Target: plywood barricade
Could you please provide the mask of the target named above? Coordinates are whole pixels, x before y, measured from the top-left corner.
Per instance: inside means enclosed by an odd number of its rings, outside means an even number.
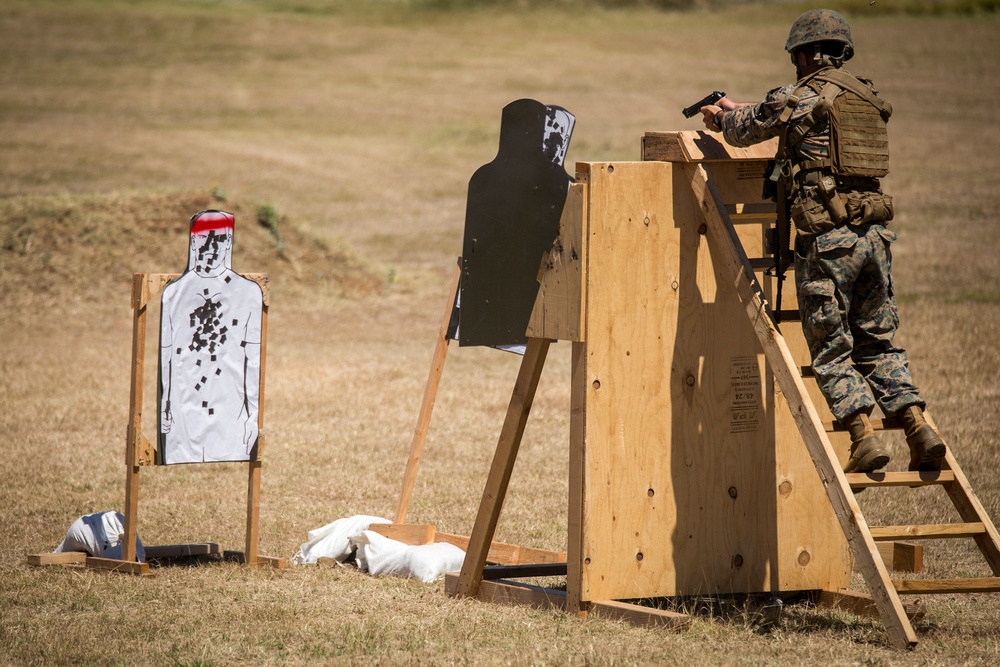
[[[142,433],[143,388],[145,377],[145,350],[147,323],[147,307],[178,274],[152,273],[137,273],[133,275],[132,292],[133,329],[132,346],[132,362],[129,419],[126,436],[125,459],[126,471],[123,551],[121,560],[89,557],[85,554],[74,552],[31,555],[27,561],[32,565],[83,565],[90,568],[144,576],[151,576],[148,563],[136,562],[136,541],[138,521],[139,475],[143,467],[157,465],[156,448]],[[222,551],[217,543],[202,543],[167,545],[144,545],[147,560],[197,556],[216,556],[250,565],[265,565],[277,568],[287,567],[284,559],[260,555],[258,551],[261,478],[261,466],[264,444],[263,415],[268,312],[269,306],[269,277],[265,274],[240,274],[260,286],[263,298],[261,329],[260,373],[257,458],[248,462],[246,538],[244,551],[230,550]]]
[[[446,586],[451,594],[564,608],[574,613],[608,613],[640,623],[684,627],[684,622],[627,602],[637,598],[767,592],[808,592],[817,603],[880,616],[895,647],[912,649],[918,642],[909,620],[924,613],[920,604],[903,605],[899,594],[1000,591],[1000,535],[949,449],[942,471],[843,473],[850,444],[846,433],[832,418],[816,385],[804,384],[809,358],[798,323],[778,329],[776,314],[798,315],[775,305],[776,283],[764,240],[773,238],[774,205],[761,199],[764,164],[775,148],[773,143],[736,150],[701,132],[648,133],[643,140],[643,162],[581,163],[562,218],[559,238],[542,262],[540,290],[528,328],[529,341],[482,499],[463,568]],[[485,582],[487,547],[494,533],[537,380],[552,337],[573,342],[566,592],[562,595],[521,584]],[[912,488],[941,485],[963,520],[959,523],[869,527],[854,496],[855,490],[873,487]],[[920,546],[897,541],[963,537],[974,539],[993,577],[891,580],[888,566],[918,572],[922,558]],[[852,562],[868,586],[870,597],[847,590]],[[873,420],[879,430],[900,429],[898,419]],[[783,291],[789,303],[796,302],[791,280]]]
[[[565,609],[583,614],[636,599],[675,596],[838,589],[850,583],[851,559],[846,542],[729,275],[714,258],[705,237],[704,219],[684,165],[654,161],[580,163],[564,209],[559,238],[542,262],[541,287],[530,324],[526,364],[542,364],[548,339],[573,341],[568,542]],[[708,161],[747,251],[759,255],[775,217],[774,204],[761,199],[763,164],[775,148],[767,144],[752,150],[717,150],[711,154],[675,154],[685,164]],[[517,445],[506,443],[518,435],[502,436],[463,571],[449,586],[456,595],[479,595],[481,554],[475,543],[491,540]],[[789,342],[809,363],[797,324],[787,332]],[[635,608],[628,613],[651,623],[650,612]],[[774,290],[774,279],[761,275],[764,290]],[[531,362],[532,347],[540,351],[541,361]],[[787,302],[794,303],[794,289],[786,286]],[[757,262],[762,275],[768,261],[761,256]],[[847,440],[838,447],[846,459]],[[683,627],[676,618],[666,624]]]

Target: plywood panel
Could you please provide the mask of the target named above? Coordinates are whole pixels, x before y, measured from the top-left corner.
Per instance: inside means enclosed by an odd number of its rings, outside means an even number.
[[[574,369],[575,388],[583,397],[583,447],[576,460],[583,489],[579,597],[581,601],[737,591],[791,590],[847,585],[850,567],[843,538],[787,409],[776,395],[753,331],[728,279],[716,275],[706,241],[699,233],[700,217],[688,183],[670,163],[590,163],[589,168],[589,229],[585,353],[575,360],[584,370]],[[736,200],[759,202],[759,190],[741,182],[739,169],[725,165],[723,177]],[[763,223],[741,225],[738,231],[749,254],[760,253]],[[790,274],[785,290],[794,299]],[[577,582],[567,582],[573,598]],[[571,566],[577,555],[570,544]]]
[[[559,234],[551,249],[544,255],[539,274],[540,286],[527,328],[527,337],[575,341],[583,341],[583,306],[585,294],[586,238],[583,231],[586,218],[585,183],[576,183],[570,186],[560,221]]]

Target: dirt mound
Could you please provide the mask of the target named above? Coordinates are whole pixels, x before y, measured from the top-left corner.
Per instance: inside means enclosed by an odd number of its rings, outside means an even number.
[[[344,247],[303,230],[269,207],[222,200],[206,192],[174,194],[118,194],[95,196],[68,196],[20,197],[0,200],[0,309],[10,314],[28,315],[32,310],[88,307],[100,309],[103,304],[127,305],[133,272],[183,272],[187,262],[188,221],[195,212],[214,208],[229,211],[236,216],[233,269],[240,272],[270,273],[273,296],[282,300],[333,297],[357,297],[383,288],[385,279],[379,272]]]

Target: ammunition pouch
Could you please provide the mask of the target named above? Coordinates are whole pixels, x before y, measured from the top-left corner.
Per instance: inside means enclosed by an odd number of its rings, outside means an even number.
[[[802,180],[809,185],[800,186],[789,210],[790,215],[799,233],[805,235],[822,234],[844,223],[856,226],[873,223],[887,224],[894,216],[892,197],[879,192],[857,191],[840,192],[835,177],[811,172]]]
[[[865,192],[850,192],[845,195],[841,195],[848,214],[849,223],[853,225],[861,225],[871,223],[887,223],[893,219],[894,211],[891,196],[879,193]]]
[[[826,204],[819,192],[818,188],[802,188],[790,205],[789,214],[799,234],[809,236],[817,235],[830,231],[837,225],[831,216]]]

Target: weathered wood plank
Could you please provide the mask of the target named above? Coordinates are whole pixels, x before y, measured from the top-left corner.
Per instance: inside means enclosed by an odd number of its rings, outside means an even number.
[[[846,477],[850,486],[859,488],[878,487],[921,486],[946,484],[955,481],[954,473],[948,469],[943,471],[917,472],[881,472],[859,473],[847,473]]]
[[[27,556],[27,564],[33,566],[64,565],[84,565],[88,556],[86,552],[61,552],[57,553],[46,553],[30,555]]]
[[[880,619],[880,613],[871,596],[863,593],[845,590],[835,591],[824,591],[814,591],[812,599],[817,606],[845,611],[859,616]],[[922,619],[926,612],[926,606],[918,602],[903,603],[903,608],[909,621]]]
[[[401,542],[408,545],[414,546],[430,544],[435,541],[436,527],[431,524],[404,524],[395,523],[391,524],[371,524],[368,529],[387,538]]]
[[[552,247],[543,258],[539,276],[540,287],[529,321],[527,332],[529,337],[582,342],[584,335],[584,308],[586,296],[587,235],[584,230],[587,218],[586,184],[575,183],[570,186],[560,222],[559,234]]]
[[[1000,577],[988,577],[984,578],[959,578],[926,580],[922,579],[900,580],[893,580],[893,584],[900,593],[923,594],[970,593],[1000,592]]]
[[[405,524],[409,506],[433,410],[449,347],[448,329],[454,308],[461,277],[461,262],[459,261],[455,268],[435,346],[413,437],[411,441],[409,457],[405,468],[401,492],[395,517],[395,524]]]
[[[219,544],[211,542],[200,543],[144,546],[145,555],[147,559],[174,558],[203,555],[221,555],[221,549]]]
[[[651,608],[620,601],[601,600],[588,603],[588,613],[597,617],[623,620],[640,627],[656,627],[667,628],[679,631],[687,630],[690,626],[692,621],[691,617],[685,614]]]
[[[973,523],[950,524],[907,525],[891,526],[874,526],[869,529],[873,539],[877,541],[904,539],[933,539],[974,537],[985,533],[985,526],[979,522]]]
[[[153,576],[153,573],[149,571],[148,563],[130,562],[119,560],[88,556],[86,559],[86,568],[126,574],[131,574],[141,576]]]

